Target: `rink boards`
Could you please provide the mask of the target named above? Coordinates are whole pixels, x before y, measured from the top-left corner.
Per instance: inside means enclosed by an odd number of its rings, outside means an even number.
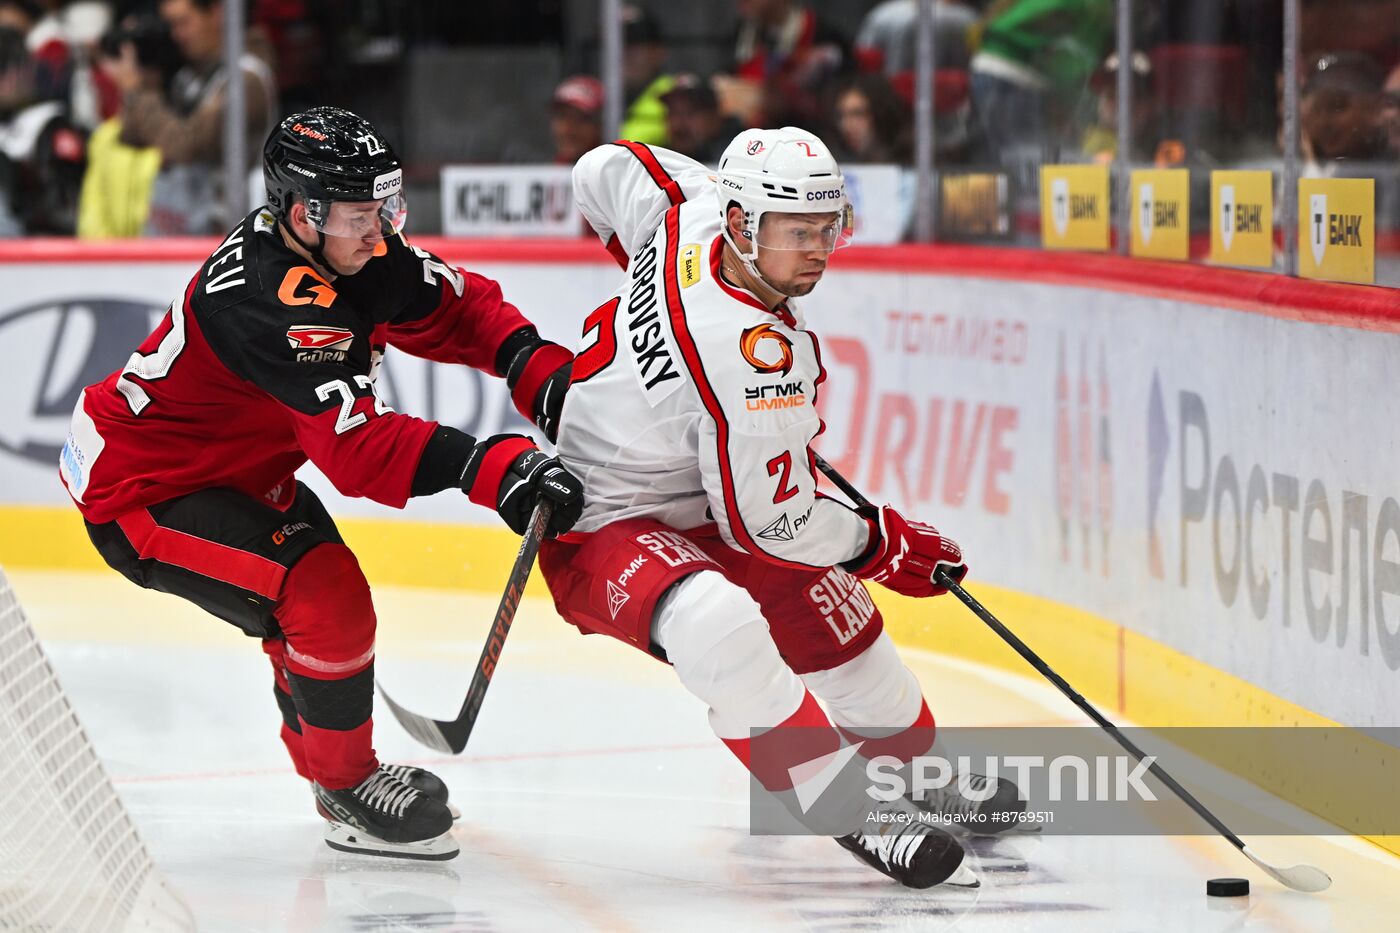
[[[1400,431],[1383,413],[1400,364],[1400,291],[1307,283],[1267,275],[1124,260],[957,247],[847,249],[803,309],[821,340],[828,377],[819,402],[827,427],[819,449],[872,499],[887,500],[937,525],[961,541],[984,600],[1092,700],[1144,723],[1391,725],[1384,712],[1400,705],[1400,483],[1394,468]],[[0,563],[87,568],[97,561],[57,480],[56,458],[78,388],[121,366],[213,244],[158,243],[86,248],[39,243],[0,250],[0,333],[16,353],[0,376],[11,410],[0,430]],[[459,499],[418,500],[401,514],[363,500],[344,500],[315,478],[374,582],[490,590],[501,583],[514,547],[491,515]],[[581,319],[610,292],[619,272],[591,242],[422,242],[425,247],[501,281],[506,294],[553,339],[576,346]],[[379,384],[394,408],[482,434],[522,428],[499,381],[390,352]],[[1023,663],[956,606],[882,598],[891,627],[903,642],[1019,669]],[[1312,806],[1343,823],[1359,801],[1328,798]],[[1357,738],[1368,756],[1391,755]]]

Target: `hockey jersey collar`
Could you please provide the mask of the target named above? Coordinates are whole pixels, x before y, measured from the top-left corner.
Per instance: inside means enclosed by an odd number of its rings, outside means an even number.
[[[716,236],[711,246],[710,255],[710,266],[713,280],[732,298],[777,317],[790,327],[797,328],[798,322],[793,312],[788,306],[788,300],[771,309],[748,290],[731,285],[721,274],[721,263],[724,244],[723,234]]]

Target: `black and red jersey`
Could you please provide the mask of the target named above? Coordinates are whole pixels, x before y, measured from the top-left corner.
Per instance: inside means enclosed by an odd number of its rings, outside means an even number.
[[[464,364],[501,376],[511,347],[535,331],[493,280],[451,266],[398,236],[385,241],[358,274],[327,279],[285,243],[272,215],[261,209],[247,216],[210,255],[157,328],[118,371],[81,392],[59,467],[63,481],[89,522],[107,522],[126,512],[204,488],[228,487],[277,504],[291,491],[290,477],[309,458],[341,492],[401,508],[407,502],[419,460],[437,424],[394,411],[375,395],[376,369],[387,346],[430,360]]]

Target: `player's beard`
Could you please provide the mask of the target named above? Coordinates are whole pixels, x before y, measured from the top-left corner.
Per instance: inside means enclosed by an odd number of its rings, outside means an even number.
[[[825,265],[815,269],[808,269],[775,287],[776,291],[786,297],[803,297],[812,292],[823,276],[825,271]],[[814,273],[816,277],[806,281],[799,280],[802,275],[812,275]]]
[[[805,296],[813,291],[821,279],[817,279],[810,282],[800,283],[790,282],[777,289],[779,293],[787,297],[801,297]]]

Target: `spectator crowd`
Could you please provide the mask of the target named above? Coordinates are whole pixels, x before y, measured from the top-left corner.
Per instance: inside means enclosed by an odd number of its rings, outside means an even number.
[[[1275,165],[1281,153],[1281,93],[1285,79],[1299,84],[1301,149],[1309,175],[1358,174],[1400,166],[1400,0],[1303,0],[1302,54],[1297,75],[1281,73],[1282,0],[1138,0],[1133,9],[1137,49],[1124,62],[1114,53],[1115,0],[934,0],[933,145],[938,167],[996,168],[1029,180],[1043,162],[1108,162],[1118,156],[1118,72],[1127,68],[1132,94],[1128,155],[1133,164],[1209,168]],[[222,0],[0,0],[0,236],[74,233],[86,237],[210,234],[227,228],[231,204],[259,202],[257,163],[263,137],[285,108],[330,102],[357,108],[364,86],[327,101],[316,78],[345,57],[327,17],[347,15],[335,0],[248,0],[247,53],[235,64],[243,79],[249,191],[224,192],[223,131],[230,63],[224,61]],[[741,126],[798,125],[824,136],[845,162],[909,165],[914,157],[918,0],[716,0],[715,15],[732,17],[733,30],[717,54],[694,55],[693,39],[658,0],[631,0],[623,5],[623,138],[665,145],[710,164]],[[517,99],[513,105],[548,128],[554,162],[567,165],[603,140],[604,87],[597,77],[597,48],[562,60],[589,68],[556,84],[547,106]],[[524,24],[558,5],[482,0],[496,21]]]
[[[93,238],[213,234],[224,231],[234,219],[227,205],[259,202],[261,144],[279,116],[278,89],[270,64],[270,32],[259,28],[258,12],[273,10],[277,3],[253,2],[247,52],[235,65],[242,74],[249,153],[246,196],[229,199],[224,190],[224,124],[229,68],[224,59],[224,10],[221,0],[161,0],[127,4],[89,0],[0,0],[0,236],[71,235]]]

